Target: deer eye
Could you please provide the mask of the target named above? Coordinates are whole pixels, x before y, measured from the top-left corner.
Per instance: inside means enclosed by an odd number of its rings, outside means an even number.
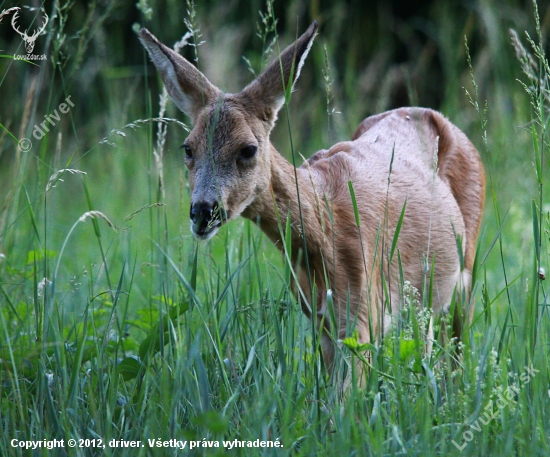
[[[180,147],[185,150],[184,151],[187,159],[191,159],[193,158],[193,154],[190,146],[186,144],[184,144]]]
[[[253,145],[248,146],[244,147],[240,150],[239,156],[239,159],[247,160],[250,159],[255,156],[255,155],[257,151],[257,147]]]

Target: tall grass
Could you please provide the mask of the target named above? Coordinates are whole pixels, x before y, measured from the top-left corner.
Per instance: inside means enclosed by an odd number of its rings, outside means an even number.
[[[432,30],[448,83],[440,106],[478,145],[490,177],[487,209],[475,267],[473,302],[457,297],[456,307],[476,306],[474,321],[457,351],[445,319],[435,321],[435,344],[430,358],[425,351],[430,299],[402,281],[403,300],[394,330],[376,345],[361,346],[351,328],[337,355],[339,369],[331,379],[322,365],[317,336],[290,291],[292,269],[252,223],[240,220],[223,227],[211,243],[196,243],[188,232],[189,191],[181,158],[174,152],[186,134],[173,107],[157,89],[156,77],[145,78],[147,56],[135,50],[142,65],[127,69],[125,52],[108,59],[107,35],[117,35],[118,14],[131,8],[133,20],[160,33],[183,34],[185,27],[170,15],[159,21],[168,4],[141,2],[139,7],[91,2],[87,8],[55,1],[47,14],[56,18],[39,40],[52,63],[36,69],[24,62],[0,58],[2,97],[13,105],[11,115],[1,106],[3,133],[0,140],[0,449],[1,455],[165,455],[167,450],[149,446],[147,439],[188,441],[184,455],[233,453],[237,455],[543,455],[549,454],[548,335],[547,289],[544,268],[548,269],[547,113],[549,67],[545,56],[544,29],[535,7],[529,24],[514,3],[519,25],[535,32],[513,34],[513,47],[499,23],[498,5],[478,4],[463,23],[454,22],[450,7],[435,6],[444,30]],[[339,39],[334,30],[345,26],[345,19],[335,15],[332,24],[327,18],[308,64],[274,135],[274,142],[299,164],[298,156],[346,137],[374,105],[386,109],[391,93],[388,75],[385,92],[367,89],[380,70],[374,65],[361,75],[357,66],[357,42],[350,43],[344,56],[337,52]],[[196,46],[189,52],[214,79],[220,78],[211,54],[226,62],[214,45],[218,41],[237,43],[240,35],[253,34],[255,21],[263,24],[245,65],[259,73],[266,60],[276,56],[275,36],[285,44],[294,38],[295,26],[285,15],[307,8],[296,0],[285,11],[277,2],[257,5],[243,33],[209,20],[225,7],[213,3],[211,8],[171,5],[190,10],[187,23]],[[76,107],[41,141],[32,139],[32,127],[72,94]],[[343,397],[338,387],[358,358],[370,366],[364,387],[354,382]],[[202,448],[204,442],[276,440],[283,448]],[[12,441],[65,439],[64,449],[26,451],[12,445]],[[415,77],[424,73],[409,62],[411,98],[422,96]],[[110,447],[111,440],[140,440],[144,446],[137,449]],[[31,150],[24,153],[12,139],[31,138]],[[225,89],[236,90],[246,77],[236,73]],[[68,439],[89,440],[87,447],[68,448]],[[385,41],[379,48],[378,65],[389,48]],[[397,74],[395,67],[383,64],[385,75]],[[466,31],[473,58],[462,44]],[[395,257],[395,240],[384,240]],[[503,53],[498,63],[489,57],[499,50]],[[74,26],[85,13],[84,27]],[[227,20],[238,22],[227,9]],[[190,441],[201,443],[189,451]],[[352,96],[358,86],[362,97]],[[470,98],[460,90],[466,85]]]

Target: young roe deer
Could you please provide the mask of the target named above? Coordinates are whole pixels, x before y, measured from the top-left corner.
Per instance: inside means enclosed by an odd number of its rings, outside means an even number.
[[[191,63],[161,43],[146,29],[141,30],[140,39],[158,70],[174,103],[192,119],[194,127],[183,144],[192,192],[190,215],[192,233],[201,240],[212,237],[221,225],[241,215],[257,223],[279,249],[289,256],[295,272],[295,292],[300,296],[304,312],[324,326],[321,344],[326,365],[331,367],[335,347],[328,331],[335,331],[340,339],[346,336],[346,329],[354,324],[361,342],[377,339],[389,326],[400,305],[400,258],[403,278],[422,292],[425,282],[432,288],[434,312],[447,312],[456,287],[469,287],[484,202],[485,174],[478,152],[463,133],[438,112],[421,108],[402,108],[367,118],[359,126],[351,139],[318,152],[296,169],[278,153],[270,141],[270,134],[287,93],[294,86],[317,31],[316,22],[251,83],[237,94],[225,94],[216,87]],[[405,210],[393,258],[389,259],[392,242],[405,204]],[[335,323],[327,312],[327,292],[332,291]],[[352,183],[360,221],[358,228],[348,182]],[[292,249],[285,251],[285,239],[289,235]],[[287,216],[290,220],[290,234],[285,233]]]

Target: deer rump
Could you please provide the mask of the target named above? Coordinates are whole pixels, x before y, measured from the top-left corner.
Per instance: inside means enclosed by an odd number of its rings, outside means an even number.
[[[362,340],[368,337],[367,327],[387,331],[400,304],[401,279],[408,281],[419,291],[432,289],[433,312],[447,312],[456,286],[468,289],[483,205],[484,173],[477,151],[464,134],[438,112],[422,108],[401,108],[364,119],[350,141],[339,143],[312,156],[300,169],[301,173],[308,176],[315,193],[328,203],[334,225],[325,221],[326,252],[333,252],[329,266],[325,266],[339,302],[337,309],[341,327],[349,299],[352,315],[357,315],[357,326]],[[360,222],[361,236],[358,230],[348,182],[353,186]],[[399,234],[395,234],[403,208],[404,215]],[[397,243],[390,263],[391,250],[395,235]],[[434,268],[432,285],[429,279]]]

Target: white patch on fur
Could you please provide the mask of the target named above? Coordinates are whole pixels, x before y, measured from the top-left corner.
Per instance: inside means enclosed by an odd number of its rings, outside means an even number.
[[[312,46],[315,37],[316,37],[317,33],[314,33],[310,39],[310,40],[306,49],[302,55],[297,67],[296,74],[293,84],[293,89],[294,91],[294,86],[299,77],[306,58]]]
[[[285,102],[285,97],[284,95],[275,99],[274,103],[273,101],[273,106],[272,108],[274,113],[277,113],[284,104]],[[275,119],[273,120],[276,120],[276,114],[275,115]]]
[[[461,272],[460,277],[459,283],[460,287],[464,290],[469,290],[471,282],[471,272],[465,269]]]
[[[452,289],[448,290],[448,300],[445,301],[441,309],[434,308],[434,313],[439,313],[448,314],[450,310],[450,306],[453,292],[456,287],[456,292],[462,295],[465,291],[469,290],[471,279],[471,272],[465,269],[461,271],[457,270],[454,276],[454,280],[449,284],[454,284]]]

